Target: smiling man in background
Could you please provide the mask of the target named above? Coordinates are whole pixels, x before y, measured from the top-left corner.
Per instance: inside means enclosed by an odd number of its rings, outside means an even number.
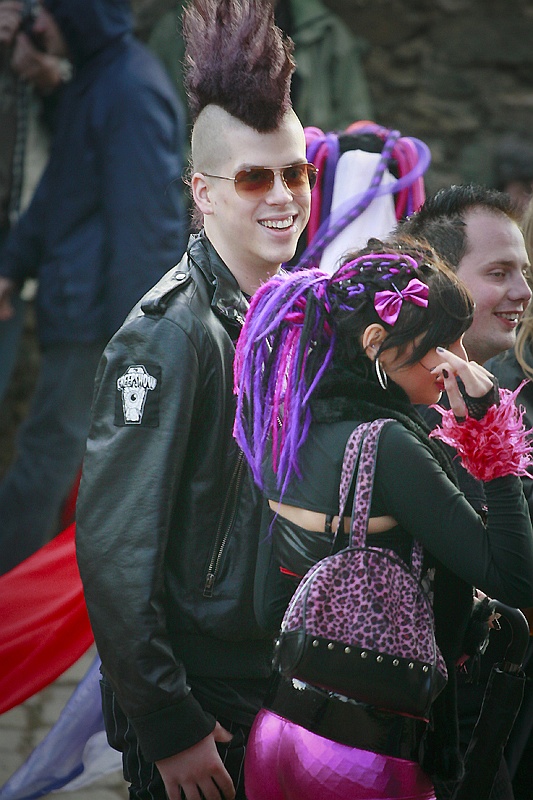
[[[464,336],[464,345],[469,358],[481,364],[514,346],[518,325],[530,301],[531,291],[525,279],[530,267],[524,239],[519,226],[520,212],[507,194],[480,186],[459,184],[442,190],[427,200],[418,212],[398,226],[396,233],[427,241],[448,263],[469,289],[475,302],[474,321]],[[461,748],[466,750],[481,708],[487,678],[493,663],[501,659],[509,642],[503,633],[491,633],[489,648],[482,658],[482,682],[471,682],[460,675],[458,683],[458,698]],[[486,515],[486,502],[482,483],[471,476],[463,467],[459,458],[453,458],[460,487],[471,504],[481,516]],[[506,763],[502,758],[490,800],[513,800],[513,791]],[[453,794],[454,782],[436,783],[437,800],[446,800]],[[422,414],[432,427],[441,421],[440,415],[433,409],[421,407]],[[446,397],[440,402],[446,404]]]
[[[463,338],[469,358],[482,364],[492,357],[514,345],[517,326],[531,298],[531,293],[525,278],[529,263],[523,236],[519,226],[520,218],[519,211],[505,193],[479,186],[461,185],[442,190],[426,201],[418,213],[399,225],[396,233],[424,239],[446,260],[472,293],[476,306],[474,322]]]

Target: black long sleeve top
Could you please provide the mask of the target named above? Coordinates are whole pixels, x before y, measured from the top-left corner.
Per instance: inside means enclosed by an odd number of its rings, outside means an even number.
[[[397,521],[396,526],[382,534],[370,534],[372,544],[394,548],[404,559],[409,552],[412,538],[418,539],[428,553],[466,582],[512,606],[529,606],[533,600],[533,533],[520,478],[505,476],[484,484],[488,508],[486,526],[463,494],[448,478],[427,446],[399,422],[393,421],[383,429],[379,443],[370,516],[390,515]],[[265,470],[266,496],[276,501],[331,515],[338,514],[338,490],[346,442],[357,421],[344,421],[335,423],[314,423],[300,452],[301,480],[294,478],[281,499],[271,467],[268,463]],[[329,552],[330,540],[322,534],[307,533],[302,553],[302,529],[275,516],[272,526],[274,554],[285,569],[301,574],[303,559],[306,569]]]

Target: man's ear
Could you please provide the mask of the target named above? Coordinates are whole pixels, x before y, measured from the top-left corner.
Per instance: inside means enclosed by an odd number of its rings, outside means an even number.
[[[194,202],[203,215],[209,215],[214,213],[213,206],[210,195],[210,188],[203,174],[196,171],[191,178],[191,189]]]
[[[377,352],[387,335],[387,333],[383,326],[377,323],[372,323],[363,332],[361,341],[362,347],[366,354],[371,360],[375,359]]]

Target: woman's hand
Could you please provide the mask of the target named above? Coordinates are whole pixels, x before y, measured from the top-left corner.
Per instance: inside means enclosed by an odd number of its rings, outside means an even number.
[[[489,628],[497,630],[501,630],[501,624],[499,623],[499,619],[502,613],[494,612],[489,616],[487,621]],[[483,602],[485,600],[490,601],[489,597],[479,589],[475,588],[474,591],[474,604]]]
[[[464,391],[469,398],[483,398],[495,390],[495,379],[484,367],[473,361],[467,361],[447,349],[438,347],[436,352],[444,358],[441,363],[432,369],[432,373],[438,375],[442,378],[449,401],[451,409],[458,420],[464,420],[468,412],[467,404],[462,393],[457,380],[459,378],[464,386]],[[492,404],[497,401],[497,391],[496,396],[488,405]]]

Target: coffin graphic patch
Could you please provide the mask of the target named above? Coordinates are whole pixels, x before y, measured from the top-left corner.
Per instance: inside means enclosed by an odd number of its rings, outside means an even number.
[[[134,425],[142,425],[150,427],[157,427],[159,422],[159,401],[161,378],[161,368],[153,365],[129,365],[125,371],[117,377],[116,385],[117,393],[115,408],[115,425],[119,426]]]

